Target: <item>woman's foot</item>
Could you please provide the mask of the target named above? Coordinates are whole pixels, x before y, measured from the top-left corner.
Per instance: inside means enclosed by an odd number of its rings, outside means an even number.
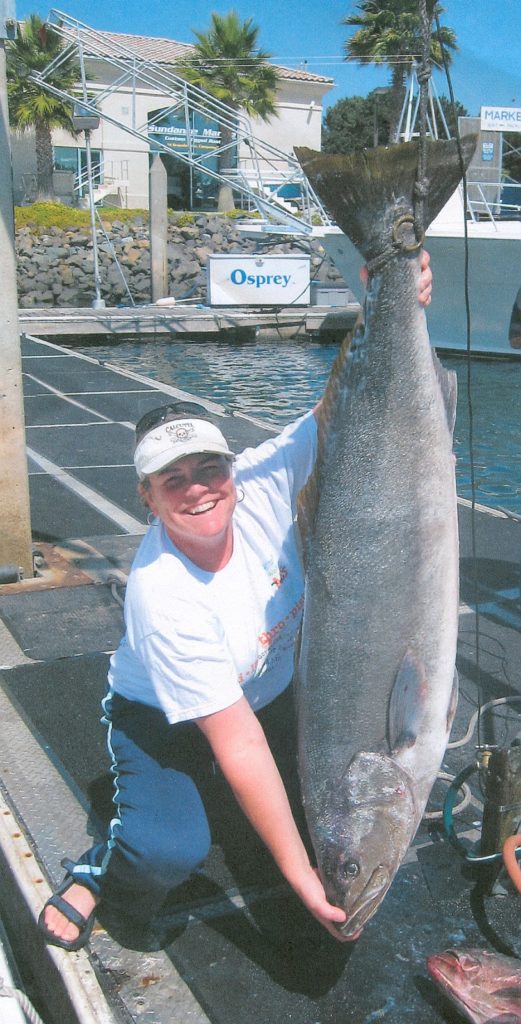
[[[85,886],[74,881],[69,866],[73,867],[72,862],[64,862],[67,872],[66,878],[47,902],[40,915],[38,923],[40,929],[49,943],[71,951],[82,948],[88,942],[94,921],[95,911],[99,898]]]

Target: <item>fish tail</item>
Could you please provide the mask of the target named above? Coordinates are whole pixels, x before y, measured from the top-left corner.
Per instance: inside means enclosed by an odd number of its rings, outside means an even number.
[[[418,183],[419,145],[417,141],[355,152],[350,154],[326,154],[299,147],[295,153],[306,175],[335,221],[369,262],[377,260],[400,245],[399,234],[405,223],[414,224],[416,195],[420,192],[423,202],[423,231],[427,228],[453,193],[474,152],[477,135],[466,135],[459,143],[455,140],[427,140],[425,180]],[[421,241],[414,235],[405,241],[410,251],[421,246]]]

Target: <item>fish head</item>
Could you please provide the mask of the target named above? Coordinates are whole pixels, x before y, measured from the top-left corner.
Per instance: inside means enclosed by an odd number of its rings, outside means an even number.
[[[319,832],[314,838],[319,869],[327,896],[331,903],[342,908],[347,916],[346,922],[338,928],[348,938],[355,938],[378,907],[389,888],[412,838],[417,820],[413,787],[410,777],[391,756],[372,752],[361,752],[354,757],[343,777],[338,781],[321,821]]]
[[[428,957],[427,966],[429,973],[437,985],[452,1001],[471,1024],[521,1024],[521,960],[477,949],[450,950]]]

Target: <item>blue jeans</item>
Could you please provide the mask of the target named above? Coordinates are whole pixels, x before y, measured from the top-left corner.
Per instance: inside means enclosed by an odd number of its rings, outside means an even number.
[[[162,711],[112,694],[103,700],[104,720],[108,727],[108,746],[112,761],[115,813],[109,826],[107,840],[92,847],[75,864],[74,877],[116,910],[144,921],[153,917],[170,891],[186,879],[206,859],[211,842],[207,816],[196,785],[190,775],[176,767],[176,735],[184,729],[192,729],[194,742],[199,745],[202,739],[194,725],[170,725]]]

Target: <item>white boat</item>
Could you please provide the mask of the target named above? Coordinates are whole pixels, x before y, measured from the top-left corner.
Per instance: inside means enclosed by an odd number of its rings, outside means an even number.
[[[480,183],[468,182],[468,193],[475,198],[469,206],[469,215],[466,221],[469,259],[470,351],[477,356],[506,356],[521,358],[521,184],[508,187],[517,203],[487,202]],[[465,220],[463,210],[462,190],[460,186],[427,231],[425,246],[430,253],[435,285],[431,304],[427,311],[429,333],[432,345],[442,352],[464,352],[467,348],[467,322],[465,292]],[[323,246],[358,299],[363,302],[363,291],[358,278],[363,259],[342,231],[329,228],[320,233]]]

